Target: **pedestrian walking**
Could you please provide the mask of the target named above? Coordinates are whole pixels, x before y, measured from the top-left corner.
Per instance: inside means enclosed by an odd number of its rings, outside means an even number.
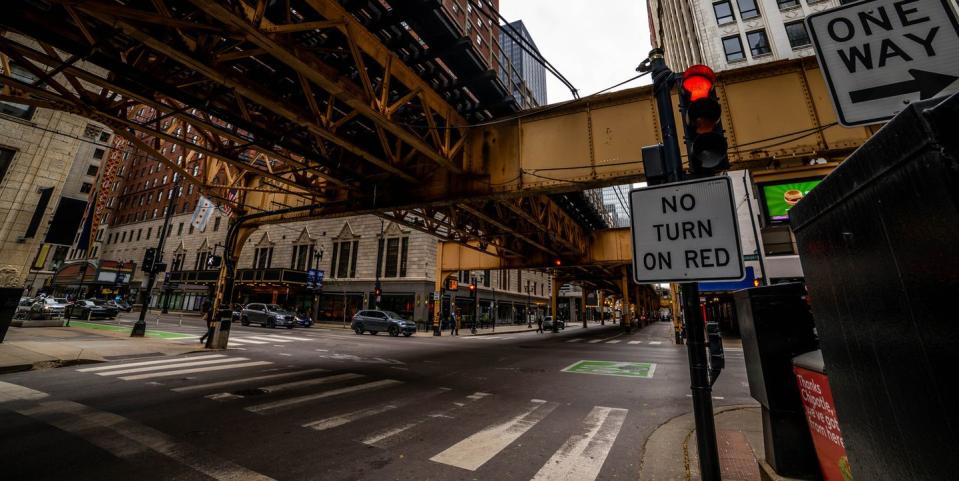
[[[206,321],[208,327],[207,331],[200,339],[200,344],[205,344],[208,338],[212,338],[214,330],[214,326],[212,309],[212,305],[208,299],[203,302],[201,306],[201,311]]]
[[[451,324],[451,331],[450,336],[454,336],[458,334],[457,318],[458,318],[457,314],[455,310],[451,310],[450,318]]]
[[[543,319],[540,317],[538,317],[537,320],[537,330],[536,332],[541,334],[541,333],[545,332],[543,330]]]

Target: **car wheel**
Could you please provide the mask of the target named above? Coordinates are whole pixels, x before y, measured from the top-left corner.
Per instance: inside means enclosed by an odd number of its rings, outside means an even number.
[[[413,334],[411,333],[407,332],[403,334],[405,338],[406,337],[409,337]]]
[[[378,333],[378,331],[369,331],[371,335],[377,335]]]
[[[240,321],[242,326],[249,326],[249,321],[246,317],[242,317]]]
[[[396,337],[399,335],[399,331],[398,327],[394,326],[390,326],[388,332],[391,337]]]
[[[357,324],[354,328],[354,332],[358,335],[362,335],[364,331],[362,324]]]

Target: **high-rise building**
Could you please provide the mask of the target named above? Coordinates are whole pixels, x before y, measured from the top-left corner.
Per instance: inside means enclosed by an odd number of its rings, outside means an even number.
[[[609,214],[611,222],[611,227],[615,228],[628,227],[631,225],[629,208],[629,193],[632,187],[628,185],[624,185],[610,186],[599,189],[601,196],[603,205]]]
[[[0,253],[0,287],[21,287],[28,294],[34,294],[49,282],[55,271],[63,264],[73,243],[99,174],[101,163],[108,154],[113,133],[102,125],[68,113],[25,105],[5,100],[0,102]],[[11,58],[0,55],[0,72],[25,82],[34,82],[38,80],[35,70],[26,68]],[[31,43],[27,38],[9,32],[3,35],[18,42]],[[11,87],[0,82],[0,93],[11,94]],[[81,60],[76,66],[93,71],[94,67]],[[62,77],[54,76],[55,80],[66,83]]]
[[[648,0],[652,44],[663,48],[667,64],[673,71],[680,71],[694,64],[703,63],[717,71],[773,61],[814,55],[812,44],[804,23],[805,16],[849,2],[834,0]]]
[[[510,88],[513,96],[522,108],[530,108],[547,104],[545,66],[535,58],[541,54],[522,20],[517,20],[501,27],[500,31],[499,40],[501,46],[504,68],[499,71],[500,77]]]

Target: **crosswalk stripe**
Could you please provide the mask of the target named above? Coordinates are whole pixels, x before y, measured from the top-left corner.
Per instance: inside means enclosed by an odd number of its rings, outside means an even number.
[[[611,340],[605,342],[609,344],[614,344],[622,342],[623,341],[616,339],[618,340]]]
[[[165,359],[149,361],[137,362],[120,364],[120,365],[115,364],[107,366],[102,366],[87,368],[77,369],[76,372],[92,372],[117,369],[121,368],[152,365],[161,364],[168,364],[206,359],[221,358],[227,356],[220,354],[212,354],[199,356],[185,357],[174,359]]]
[[[313,369],[281,373],[236,379],[203,384],[180,387],[172,389],[172,391],[179,392],[187,392],[196,390],[200,390],[250,382],[297,376],[321,372],[327,372],[327,369],[318,368]]]
[[[17,411],[22,415],[35,419],[77,436],[119,458],[142,463],[143,452],[147,449],[166,457],[186,467],[218,481],[274,481],[273,479],[191,445],[179,442],[171,436],[113,413],[105,412],[71,401],[40,402],[37,406]]]
[[[660,341],[650,341],[649,344],[652,345],[659,345],[663,343]]]
[[[269,342],[245,338],[241,338],[236,340],[232,339],[229,340],[230,344],[238,341],[243,343],[246,344],[254,344],[256,345],[269,344]]]
[[[285,343],[290,342],[294,342],[293,340],[289,340],[280,338],[279,339],[271,337],[263,336],[251,336],[246,338],[247,339],[252,339],[264,341],[275,342],[281,342]]]
[[[542,420],[557,407],[558,403],[539,400],[533,400],[531,406],[527,410],[515,417],[503,423],[492,425],[470,436],[431,458],[432,461],[474,471],[484,464]]]
[[[22,386],[5,382],[0,382],[0,403],[23,400],[38,400],[49,396],[48,394],[40,391],[38,391]]]
[[[571,436],[554,454],[533,477],[531,481],[555,481],[568,480],[591,481],[596,479],[627,415],[628,410],[624,409],[595,406],[583,421],[585,432]]]
[[[449,388],[442,388],[430,392],[425,395],[419,395],[409,396],[405,398],[376,406],[364,409],[307,423],[301,426],[319,431],[337,427],[356,420],[384,413],[413,403],[422,401],[447,391],[449,391]]]
[[[364,375],[352,373],[344,373],[330,376],[278,384],[259,388],[261,392],[271,393],[308,386],[326,384],[366,377]]]
[[[312,341],[313,339],[306,337],[292,335],[272,334],[265,334],[257,337],[261,337],[265,338],[282,340],[297,341]]]
[[[589,340],[588,343],[599,343],[603,341],[605,339],[591,339],[593,340]]]
[[[643,341],[628,341],[628,344],[635,345],[635,344],[639,344]]]
[[[464,409],[468,403],[474,402],[493,395],[489,393],[480,392],[476,392],[466,397],[468,401],[464,403],[455,402],[453,407],[426,415],[418,420],[395,428],[391,428],[377,432],[361,440],[362,443],[370,446],[387,447],[392,444],[402,442],[402,437],[396,437],[400,434],[433,419],[450,419],[457,410]]]
[[[189,362],[181,362],[174,364],[169,364],[148,366],[125,369],[125,366],[117,366],[116,370],[98,372],[94,373],[101,376],[112,376],[142,372],[160,371],[172,369],[177,369],[182,367],[211,365],[216,364],[231,363],[239,361],[245,361],[249,358],[241,357],[226,357],[228,358],[211,359]]]
[[[240,346],[248,344],[245,342],[233,339],[229,339],[228,341],[229,345],[238,345]]]
[[[240,368],[266,365],[273,364],[269,361],[253,361],[244,363],[220,365],[170,371],[164,371],[155,373],[135,374],[137,375],[119,377],[119,379],[126,380],[137,380],[196,373]]]
[[[339,395],[357,392],[374,390],[398,384],[402,384],[402,381],[387,379],[375,381],[314,394],[295,397],[278,401],[255,405],[244,408],[248,411],[256,413],[261,413],[282,408],[293,405]]]
[[[571,343],[575,343],[580,342],[584,340],[583,338],[574,338],[576,339],[571,339],[564,342]]]

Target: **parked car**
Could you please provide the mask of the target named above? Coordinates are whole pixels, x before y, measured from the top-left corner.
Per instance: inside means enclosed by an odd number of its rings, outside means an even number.
[[[22,297],[19,302],[14,315],[14,319],[25,319],[29,318],[31,307],[35,302],[34,298]]]
[[[543,323],[543,330],[553,330],[553,316],[545,316]],[[557,325],[557,329],[564,330],[566,326],[565,325],[565,321],[561,319],[556,320]]]
[[[114,307],[109,306],[102,301],[88,300],[78,300],[68,307],[69,317],[76,319],[107,319],[112,319],[117,316],[118,310]]]
[[[118,302],[113,300],[106,301],[107,306],[116,308],[118,311],[131,312],[132,310],[132,305],[126,301],[122,300]]]
[[[63,317],[68,303],[67,299],[63,298],[58,298],[47,297],[36,299],[31,306],[28,316],[31,319],[58,319]]]
[[[241,314],[244,307],[242,304],[234,304],[231,308],[232,311],[231,316],[231,322],[239,322],[241,319]]]
[[[404,336],[409,337],[416,331],[416,325],[412,321],[406,320],[394,312],[381,310],[361,310],[352,317],[351,327],[358,336],[365,332],[369,332],[374,335],[381,331],[386,332],[395,337],[402,333]]]
[[[311,327],[314,323],[312,319],[309,315],[304,314],[296,314],[295,317],[296,324],[301,327]]]
[[[281,306],[274,304],[250,303],[241,312],[240,320],[243,326],[247,326],[251,324],[259,324],[266,327],[273,328],[280,326],[291,329],[296,325],[295,314],[282,308]]]

